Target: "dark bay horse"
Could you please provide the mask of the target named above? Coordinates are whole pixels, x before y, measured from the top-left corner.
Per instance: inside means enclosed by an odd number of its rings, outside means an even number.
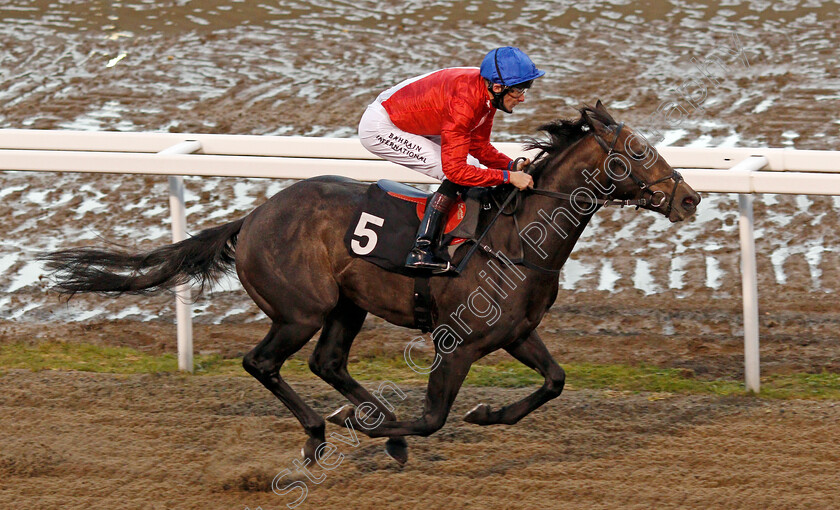
[[[513,424],[562,392],[566,376],[535,330],[558,295],[558,273],[593,214],[608,200],[624,200],[667,216],[674,223],[692,215],[701,198],[636,132],[615,122],[599,101],[595,107],[583,107],[577,121],[563,120],[542,127],[550,139],[531,143],[541,154],[531,166],[536,190],[524,193],[513,210],[494,224],[482,242],[488,249],[477,251],[458,277],[431,277],[431,290],[436,314],[435,365],[430,375],[423,414],[415,420],[398,420],[394,413],[352,378],[347,369],[348,352],[368,313],[403,327],[414,327],[413,278],[388,272],[348,253],[342,239],[369,184],[338,177],[322,177],[301,181],[283,190],[242,219],[203,231],[184,241],[139,254],[87,248],[55,252],[44,256],[61,293],[96,292],[112,295],[155,292],[192,280],[205,285],[234,267],[246,292],[273,322],[267,335],[243,360],[244,368],[289,408],[309,435],[302,452],[309,459],[325,441],[325,419],[308,406],[279,374],[284,361],[322,330],[309,362],[310,369],[357,406],[373,403],[365,417],[356,417],[353,406],[345,406],[331,415],[329,421],[350,425],[371,437],[387,437],[386,450],[402,464],[407,460],[406,435],[430,435],[442,427],[473,361],[501,348],[545,378],[544,385],[525,398],[496,410],[480,403],[464,419],[478,425]],[[376,427],[365,426],[375,406],[380,414]],[[478,230],[490,223],[490,211],[481,217]]]

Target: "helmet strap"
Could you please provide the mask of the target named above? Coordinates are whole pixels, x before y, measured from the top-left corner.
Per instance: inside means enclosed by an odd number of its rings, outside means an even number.
[[[499,92],[495,92],[493,89],[493,85],[492,81],[488,86],[488,90],[493,97],[491,101],[491,105],[495,108],[511,115],[512,111],[506,108],[504,104],[504,97],[507,93],[509,91],[509,87],[503,85],[503,89]]]
[[[503,100],[508,91],[508,86],[506,85],[499,66],[498,59],[498,53],[499,49],[497,48],[494,53],[494,63],[496,68],[497,76],[500,81],[503,89],[498,93],[493,90],[493,85],[492,80],[488,87],[489,91],[493,97],[491,104],[495,108],[503,111],[511,115],[512,111],[506,108]]]

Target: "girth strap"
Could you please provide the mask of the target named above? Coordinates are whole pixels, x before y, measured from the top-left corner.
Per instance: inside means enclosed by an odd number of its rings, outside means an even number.
[[[415,327],[421,330],[421,332],[426,333],[432,330],[434,325],[434,319],[432,313],[433,304],[430,287],[430,277],[414,277],[414,319]]]

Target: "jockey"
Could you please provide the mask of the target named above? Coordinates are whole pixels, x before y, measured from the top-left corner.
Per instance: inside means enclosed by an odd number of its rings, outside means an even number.
[[[502,47],[490,51],[483,60],[480,68],[448,68],[409,79],[381,93],[366,110],[360,122],[359,133],[362,144],[371,152],[383,158],[443,181],[439,188],[429,200],[417,234],[415,244],[406,261],[406,267],[447,272],[451,265],[436,256],[445,216],[460,192],[471,186],[492,186],[509,183],[522,190],[533,186],[532,177],[521,170],[531,162],[524,159],[515,169],[511,158],[497,151],[489,142],[494,116],[497,109],[509,113],[525,99],[525,93],[535,79],[544,75],[522,51],[513,47]]]

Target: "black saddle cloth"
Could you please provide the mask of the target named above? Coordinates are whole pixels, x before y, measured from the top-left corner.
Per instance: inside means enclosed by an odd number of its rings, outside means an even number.
[[[381,180],[369,187],[362,203],[354,214],[344,238],[345,245],[352,256],[365,259],[389,271],[416,277],[429,271],[403,267],[408,253],[413,247],[420,221],[419,214],[431,194],[407,185],[387,180]],[[468,242],[452,245],[453,240],[474,238],[483,199],[487,194],[487,188],[475,188],[470,190],[464,204],[454,214],[463,213],[463,218],[456,227],[444,235],[437,255],[445,260],[449,260],[456,250]]]

